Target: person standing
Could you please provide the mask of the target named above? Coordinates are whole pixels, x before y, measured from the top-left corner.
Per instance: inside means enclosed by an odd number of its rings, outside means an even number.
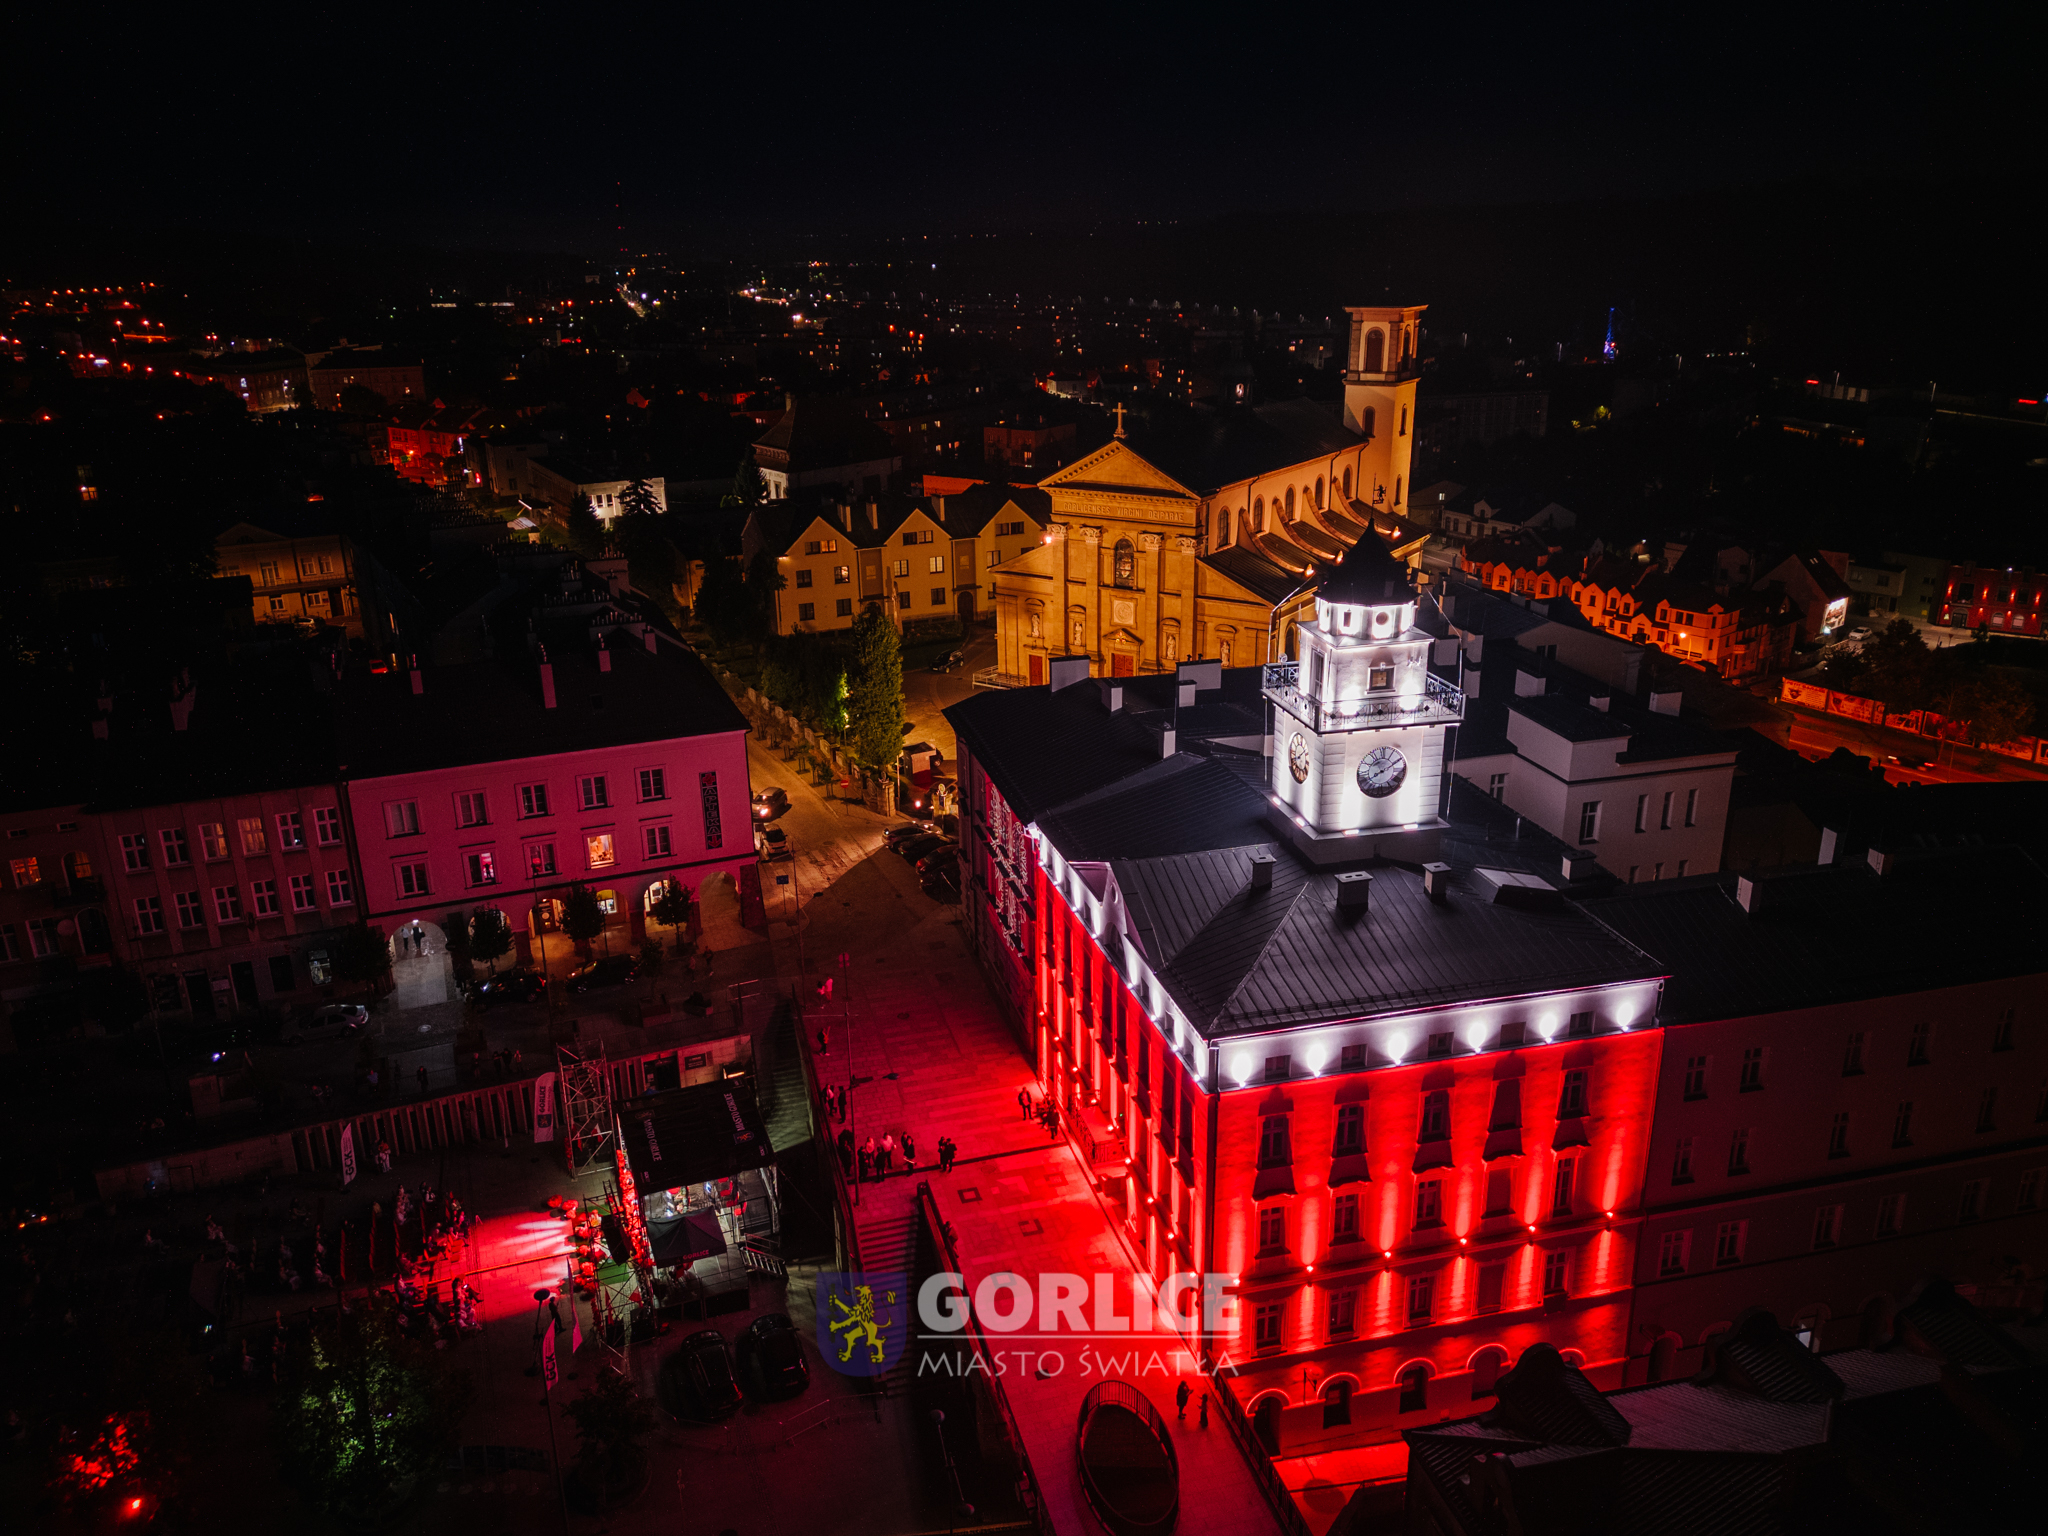
[[[1190,1399],[1191,1391],[1184,1378],[1178,1383],[1175,1393],[1175,1400],[1177,1412],[1177,1420],[1184,1421],[1186,1407]]]
[[[842,1129],[837,1139],[837,1148],[844,1175],[850,1178],[854,1172],[854,1158],[855,1148],[853,1135],[850,1130]]]
[[[1209,1413],[1209,1394],[1205,1391],[1200,1399],[1198,1418],[1198,1428],[1205,1431],[1208,1427]]]
[[[1022,1111],[1024,1120],[1028,1122],[1032,1116],[1032,1101],[1028,1089],[1020,1088],[1017,1098]]]
[[[885,1178],[894,1171],[894,1166],[897,1144],[893,1134],[885,1132],[880,1145],[880,1175]]]
[[[871,1135],[861,1147],[859,1156],[860,1164],[860,1179],[864,1183],[875,1176],[878,1165],[878,1154],[875,1140]]]
[[[915,1173],[917,1165],[915,1142],[912,1134],[907,1128],[901,1140],[901,1145],[907,1173]]]
[[[829,1030],[827,1026],[821,1025],[816,1032],[816,1037],[819,1056],[829,1055]]]
[[[422,1065],[416,1069],[416,1077],[419,1089],[422,1095],[427,1094],[429,1082],[429,1075],[426,1067]]]

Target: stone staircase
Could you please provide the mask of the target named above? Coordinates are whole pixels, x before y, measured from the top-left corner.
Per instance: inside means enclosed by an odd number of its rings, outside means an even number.
[[[861,1269],[866,1272],[901,1272],[906,1278],[905,1300],[910,1302],[915,1278],[915,1248],[918,1218],[914,1206],[905,1207],[893,1184],[880,1187],[891,1190],[888,1198],[871,1185],[857,1220]],[[883,1394],[896,1397],[907,1392],[914,1369],[916,1350],[907,1345],[899,1362],[877,1381]],[[906,1307],[904,1328],[915,1331],[914,1306]]]

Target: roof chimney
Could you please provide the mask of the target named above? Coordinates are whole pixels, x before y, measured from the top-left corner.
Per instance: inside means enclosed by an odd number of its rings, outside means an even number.
[[[643,636],[646,651],[650,654],[655,654],[658,649],[658,632],[652,624],[645,627]]]
[[[866,503],[865,510],[870,531],[879,531],[879,509],[878,502],[871,498]]]
[[[1873,847],[1868,850],[1867,861],[1873,872],[1882,877],[1890,873],[1899,863],[1898,855],[1894,852]]]
[[[850,533],[852,529],[852,505],[848,502],[839,502],[836,507],[839,520],[843,528]]]
[[[419,666],[417,654],[409,655],[410,680],[411,690],[414,695],[424,695],[424,682],[423,673]]]
[[[1518,670],[1515,679],[1515,691],[1518,696],[1543,696],[1547,689],[1547,680],[1541,676]]]
[[[611,672],[611,654],[604,636],[600,635],[597,641],[597,649],[600,673],[607,673]]]
[[[1121,681],[1108,678],[1097,678],[1097,682],[1106,709],[1112,713],[1119,712],[1124,706],[1124,688]]]
[[[1277,862],[1273,855],[1261,849],[1255,851],[1250,855],[1251,877],[1251,889],[1255,891],[1271,890],[1274,868]]]
[[[1057,693],[1070,686],[1088,679],[1090,672],[1089,658],[1083,655],[1053,657],[1049,659],[1048,678],[1051,691]]]
[[[1747,913],[1755,913],[1760,903],[1762,881],[1747,875],[1738,877],[1736,889],[1736,899],[1739,906]]]
[[[1839,850],[1840,834],[1835,828],[1823,828],[1820,835],[1819,848],[1817,862],[1824,867],[1836,863]]]
[[[1160,755],[1162,760],[1173,757],[1177,751],[1177,728],[1172,725],[1166,725],[1161,728],[1161,748]]]
[[[1673,716],[1679,715],[1682,698],[1681,691],[1673,690],[1652,691],[1649,696],[1649,707],[1652,712]]]
[[[1574,849],[1565,851],[1561,863],[1561,871],[1565,879],[1574,881],[1590,877],[1595,872],[1596,864],[1594,856],[1588,851]]]
[[[1609,712],[1611,700],[1608,694],[1597,694],[1589,697],[1587,702],[1590,707],[1601,712]]]
[[[1448,900],[1452,871],[1452,865],[1439,861],[1425,862],[1422,867],[1425,892],[1432,902],[1443,904]]]
[[[1363,913],[1368,907],[1372,875],[1364,871],[1345,871],[1336,876],[1338,910]]]
[[[557,700],[553,670],[544,646],[540,650],[539,672],[544,708],[552,710],[557,707]]]

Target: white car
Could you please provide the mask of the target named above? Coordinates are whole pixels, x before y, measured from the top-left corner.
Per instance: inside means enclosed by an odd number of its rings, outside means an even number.
[[[359,1029],[367,1024],[369,1017],[367,1006],[353,1004],[330,1004],[322,1007],[315,1011],[313,1018],[314,1027],[324,1030],[338,1025],[347,1029]]]

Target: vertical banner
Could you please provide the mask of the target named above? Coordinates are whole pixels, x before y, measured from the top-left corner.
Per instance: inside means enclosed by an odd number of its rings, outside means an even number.
[[[340,1137],[341,1179],[343,1186],[350,1184],[357,1175],[357,1163],[353,1139],[353,1122],[345,1122]]]
[[[551,1072],[542,1075],[535,1081],[533,1103],[533,1139],[536,1143],[551,1142],[555,1139],[554,1089],[557,1074]]]

